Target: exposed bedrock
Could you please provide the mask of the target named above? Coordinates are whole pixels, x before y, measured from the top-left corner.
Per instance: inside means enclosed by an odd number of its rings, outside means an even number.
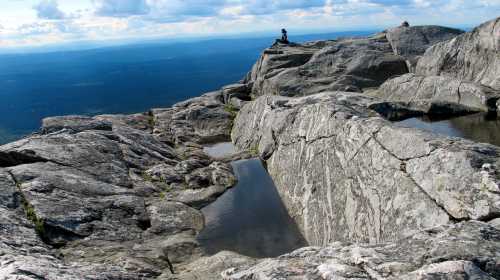
[[[387,102],[398,103],[407,108],[427,114],[442,115],[447,115],[479,111],[483,111],[488,112],[497,110],[497,102],[500,98],[500,91],[491,88],[483,85],[465,81],[456,78],[444,76],[419,76],[412,74],[407,74],[402,76],[389,80],[382,85],[378,91],[377,96]]]
[[[349,279],[413,279],[451,279],[455,280],[476,279],[491,280],[500,278],[500,270],[498,250],[500,243],[500,231],[485,223],[474,221],[470,221],[452,225],[446,225],[426,230],[396,242],[376,245],[360,244],[352,244],[336,242],[322,248],[316,247],[303,248],[279,258],[265,260],[256,265],[252,263],[246,266],[238,266],[223,272],[223,279],[229,280],[246,279],[262,280],[279,279],[322,279],[326,280]]]
[[[224,103],[224,96],[220,90],[212,93],[207,93],[199,97],[190,99],[177,104],[170,108],[155,109],[151,110],[152,117],[151,122],[154,128],[153,134],[164,142],[175,144],[187,142],[192,142],[200,144],[218,142],[228,140],[232,126],[232,122],[235,112]]]
[[[427,76],[437,75],[454,77],[463,80],[485,85],[500,91],[500,17],[482,24],[471,32],[466,33],[446,42],[439,43],[429,48],[417,64],[416,74]]]
[[[446,138],[415,129],[398,127],[380,117],[367,107],[378,100],[360,94],[341,92],[328,92],[300,98],[290,98],[274,96],[262,97],[244,107],[236,119],[232,137],[234,142],[242,149],[257,149],[261,157],[267,160],[267,167],[286,206],[297,222],[310,244],[325,245],[333,241],[368,242],[375,243],[396,240],[425,228],[451,223],[461,220],[487,220],[500,216],[499,162],[500,148],[491,145],[479,144],[456,138]]]
[[[418,57],[424,53],[427,48],[433,44],[447,40],[458,35],[462,31],[436,26],[410,27],[390,29],[382,33],[365,38],[341,38],[337,40],[316,42],[301,45],[297,44],[288,45],[276,44],[264,51],[261,57],[243,82],[251,87],[252,96],[270,95],[301,96],[331,90],[337,90],[359,92],[378,86],[391,77],[409,72],[409,66],[413,67]]]
[[[164,115],[146,114],[89,117],[81,116],[70,116],[45,119],[40,133],[0,147],[0,215],[2,219],[0,227],[0,279],[152,279],[169,272],[172,266],[178,273],[186,265],[204,255],[195,237],[204,226],[204,217],[199,208],[210,203],[236,183],[230,165],[211,158],[203,152],[203,147],[189,141],[199,141],[212,137],[229,137],[229,131],[219,124],[232,123],[232,116],[224,110],[222,101],[215,101],[223,95],[219,93],[174,106],[170,111],[175,116],[167,120]],[[163,141],[162,137],[172,132],[166,129],[164,135],[160,127],[169,120],[186,124],[186,129],[179,132],[173,146],[170,141]]]
[[[414,72],[418,60],[425,52],[429,47],[437,43],[449,40],[463,33],[463,31],[456,29],[439,26],[415,26],[409,27],[399,26],[401,27],[392,28],[385,31],[387,37],[392,47],[395,54],[405,57],[410,72]]]

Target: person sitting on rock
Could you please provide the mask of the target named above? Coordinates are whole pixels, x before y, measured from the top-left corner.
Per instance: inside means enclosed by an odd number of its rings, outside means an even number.
[[[401,27],[410,27],[409,23],[406,21],[404,21],[401,25]]]
[[[282,32],[281,43],[287,44],[289,43],[286,29],[283,28],[281,31]]]

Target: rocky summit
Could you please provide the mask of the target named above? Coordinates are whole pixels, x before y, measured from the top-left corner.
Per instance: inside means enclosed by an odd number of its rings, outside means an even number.
[[[496,117],[500,102],[500,17],[483,24],[469,32],[437,26],[401,26],[364,38],[343,38],[299,44],[276,43],[264,51],[252,69],[240,82],[166,108],[153,109],[145,113],[131,115],[71,116],[47,118],[38,133],[0,147],[0,279],[180,279],[500,279],[500,147],[467,137],[452,137],[398,124],[400,120],[417,117],[443,119],[475,113]],[[287,210],[310,245],[276,258],[256,259],[225,250],[209,256],[195,238],[206,224],[202,210],[237,183],[230,161],[257,156],[263,161]],[[231,140],[241,152],[224,158],[213,158],[204,152],[204,145]]]

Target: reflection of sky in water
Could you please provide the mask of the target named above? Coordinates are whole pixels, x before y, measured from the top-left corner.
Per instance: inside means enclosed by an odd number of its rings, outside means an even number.
[[[228,156],[236,153],[236,147],[230,142],[226,142],[224,143],[220,143],[210,146],[204,147],[204,151],[209,155],[215,158],[218,158]]]
[[[197,238],[208,253],[215,253],[222,250],[228,250],[255,257],[270,257],[280,255],[306,245],[304,240],[292,218],[288,214],[275,188],[272,180],[258,159],[237,161],[232,164],[239,181],[237,186],[227,192],[215,202],[203,209],[206,220],[206,227]]]
[[[417,128],[440,134],[446,135],[448,136],[465,138],[477,142],[489,143],[495,145],[500,146],[500,120],[494,116],[492,117],[485,114],[475,114],[466,116],[458,117],[445,120],[431,120],[427,118],[412,118],[396,123],[401,126]]]

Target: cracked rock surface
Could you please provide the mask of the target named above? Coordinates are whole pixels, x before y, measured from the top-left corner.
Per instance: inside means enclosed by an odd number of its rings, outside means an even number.
[[[232,122],[228,113],[224,113],[222,102],[216,102],[222,95],[212,95],[169,109],[176,121],[188,124],[186,132],[178,133],[174,143],[162,139],[161,127],[167,119],[153,113],[129,115],[107,115],[94,117],[76,116],[55,117],[44,120],[40,133],[0,147],[0,277],[3,279],[154,279],[170,269],[171,264],[178,271],[182,271],[182,267],[204,255],[195,235],[204,228],[204,218],[199,208],[213,201],[236,182],[230,165],[211,158],[203,152],[203,147],[188,141],[212,136],[216,138],[228,132],[222,127],[211,129],[221,123]],[[217,124],[211,125],[211,115],[218,115],[212,120]],[[165,129],[165,136],[172,131]]]
[[[336,242],[324,247],[311,247],[303,248],[278,258],[265,260],[256,265],[250,264],[246,267],[241,267],[224,271],[224,279],[252,279],[256,280],[283,279],[331,280],[338,279],[468,279],[478,279],[491,280],[500,278],[500,270],[498,250],[500,243],[500,231],[484,223],[470,221],[457,224],[437,227],[420,232],[396,242],[376,245],[360,244],[352,244]]]
[[[398,127],[380,117],[367,107],[377,99],[354,93],[330,92],[301,98],[271,97],[262,97],[243,108],[236,120],[232,139],[242,149],[257,148],[261,156],[267,160],[267,167],[290,214],[297,222],[309,244],[324,245],[334,241],[364,242],[379,243],[398,239],[426,228],[451,223],[458,220],[484,220],[500,216],[500,190],[499,186],[500,148],[456,138],[447,138],[415,129]]]

